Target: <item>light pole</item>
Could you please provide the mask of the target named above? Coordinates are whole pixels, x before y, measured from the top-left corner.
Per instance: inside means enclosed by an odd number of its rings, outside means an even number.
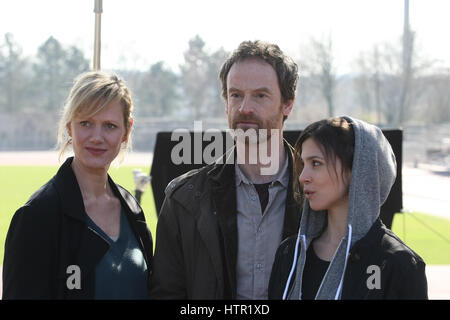
[[[93,67],[94,71],[100,70],[100,66],[101,46],[101,24],[102,4],[102,0],[94,0],[95,2],[94,6],[95,20],[95,31],[94,48],[94,52]]]
[[[397,125],[403,125],[404,120],[407,106],[407,96],[410,89],[410,85],[412,74],[412,65],[413,43],[414,39],[413,34],[410,28],[409,17],[409,0],[404,0],[404,23],[403,30],[402,67],[402,86],[400,99],[399,106],[399,110],[397,118]]]

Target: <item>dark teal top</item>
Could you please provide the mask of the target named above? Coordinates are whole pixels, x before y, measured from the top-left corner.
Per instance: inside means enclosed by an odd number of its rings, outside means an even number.
[[[97,232],[109,243],[110,247],[96,267],[95,274],[95,290],[94,299],[148,299],[149,294],[148,289],[148,278],[147,265],[143,254],[129,223],[123,208],[122,207],[120,221],[120,232],[118,240],[114,241],[99,227],[88,217],[88,225]]]

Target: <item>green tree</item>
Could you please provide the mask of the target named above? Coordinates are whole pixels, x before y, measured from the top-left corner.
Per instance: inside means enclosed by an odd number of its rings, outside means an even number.
[[[34,66],[34,72],[36,87],[35,95],[39,97],[40,104],[37,106],[45,110],[50,111],[54,111],[58,109],[62,106],[75,77],[80,73],[88,70],[89,63],[80,50],[73,46],[66,50],[57,39],[51,36],[38,48],[37,61]]]
[[[229,53],[222,48],[210,55],[208,63],[206,76],[208,85],[207,96],[208,106],[207,115],[215,117],[223,117],[225,114],[225,103],[222,97],[222,85],[219,79],[218,75],[221,67],[223,63],[226,59]]]
[[[143,116],[152,116],[159,117],[171,115],[174,111],[179,109],[178,76],[165,66],[164,62],[160,61],[152,65],[147,72],[143,74],[136,90],[136,98],[140,106],[136,111],[137,114]]]
[[[204,49],[205,43],[198,35],[189,41],[189,48],[184,54],[184,63],[181,67],[180,65],[182,85],[185,101],[188,109],[190,109],[193,120],[202,118],[206,108],[206,100],[205,89],[207,86],[205,79],[205,75],[207,71],[207,55]]]
[[[224,111],[223,101],[221,99],[221,85],[218,76],[220,68],[228,53],[221,48],[217,51],[210,54],[205,50],[205,43],[201,37],[197,35],[190,40],[188,49],[184,54],[184,64],[180,66],[181,72],[181,79],[183,92],[187,107],[191,110],[191,114],[194,119],[217,116],[218,114],[222,115]]]
[[[29,71],[29,64],[28,59],[22,57],[22,50],[19,44],[14,39],[13,35],[7,32],[4,36],[4,43],[0,45],[0,110],[9,113],[18,112],[24,108],[28,97]]]
[[[89,70],[89,60],[85,58],[84,53],[80,49],[75,46],[71,46],[66,50],[65,75],[69,80],[72,80],[78,75]]]

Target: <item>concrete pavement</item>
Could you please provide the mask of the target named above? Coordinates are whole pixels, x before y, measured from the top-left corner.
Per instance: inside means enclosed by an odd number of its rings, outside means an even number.
[[[402,174],[403,206],[405,211],[411,210],[436,215],[445,218],[450,219],[450,173],[445,168],[431,165],[421,164],[416,168],[406,165],[403,166]]]

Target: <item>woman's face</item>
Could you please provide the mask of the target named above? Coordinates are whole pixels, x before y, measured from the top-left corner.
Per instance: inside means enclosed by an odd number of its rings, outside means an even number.
[[[72,143],[75,159],[81,163],[84,167],[91,169],[108,169],[111,163],[116,157],[120,151],[121,147],[121,143],[127,140],[129,131],[125,127],[121,102],[115,99],[94,116],[90,117],[79,115],[73,118],[68,127],[69,136],[72,138]]]
[[[317,143],[311,138],[309,138],[302,143],[302,149],[301,158],[304,164],[303,169],[299,177],[299,181],[303,188],[304,197],[309,200],[310,207],[315,211],[324,210],[332,211],[347,207],[348,201],[348,193],[351,171],[344,171],[345,181],[341,173],[342,163],[337,156],[335,163],[327,162],[326,157]]]

